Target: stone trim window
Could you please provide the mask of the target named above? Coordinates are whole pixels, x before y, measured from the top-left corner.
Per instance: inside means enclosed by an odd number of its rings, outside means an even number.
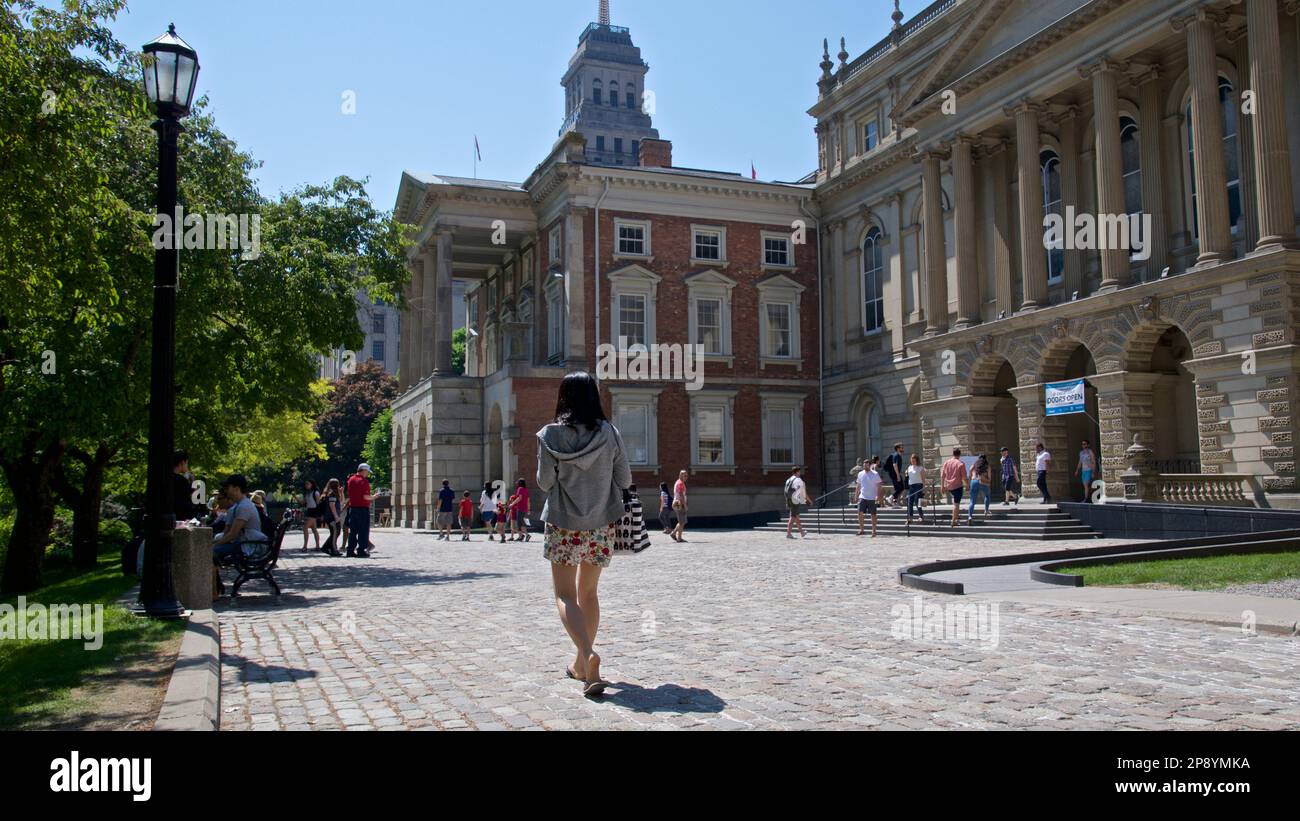
[[[615,219],[615,236],[616,242],[615,257],[649,258],[651,254],[651,223],[647,221],[640,221]]]
[[[879,146],[880,138],[880,108],[874,108],[869,113],[860,123],[861,144],[859,154],[864,155],[869,153]]]
[[[621,338],[625,338],[628,346],[651,345],[656,341],[656,306],[657,286],[661,278],[645,268],[632,265],[609,274],[611,286],[610,320],[612,336],[611,343],[619,346]]]
[[[1054,149],[1047,148],[1040,151],[1040,164],[1044,201],[1044,214],[1055,214],[1063,217],[1063,209],[1061,175],[1061,158]],[[1063,246],[1046,248],[1048,280],[1049,284],[1057,284],[1063,281],[1064,271],[1064,250]]]
[[[863,289],[864,301],[862,319],[864,334],[873,334],[883,331],[885,327],[884,281],[885,277],[882,235],[878,228],[873,227],[868,233],[864,241],[862,252],[863,280]]]
[[[653,389],[610,387],[613,422],[623,438],[630,466],[639,470],[658,470],[658,405],[660,389]]]
[[[775,393],[762,393],[762,432],[763,466],[765,470],[787,471],[794,465],[802,465],[804,458],[804,448],[802,424],[804,396]]]
[[[727,259],[726,229],[722,227],[691,225],[691,262],[698,264],[726,265]]]
[[[736,391],[711,391],[705,390],[690,394],[691,414],[691,470],[735,472],[734,445],[734,408]]]
[[[764,368],[771,364],[790,364],[801,365],[800,314],[801,295],[805,287],[784,276],[776,276],[759,284],[759,334],[760,368]]]
[[[1233,237],[1239,237],[1241,230],[1240,224],[1243,214],[1241,175],[1242,159],[1240,151],[1238,98],[1232,80],[1225,75],[1219,74],[1219,95],[1223,128],[1223,146],[1227,183],[1230,227]],[[1198,199],[1196,188],[1194,135],[1190,95],[1190,89],[1184,97],[1184,122],[1183,137],[1185,145],[1185,171],[1188,195],[1188,223],[1193,240],[1199,242]]]
[[[725,358],[729,366],[732,361],[732,295],[737,283],[715,271],[704,271],[687,278],[689,309],[689,343],[702,345],[706,356]]]
[[[791,237],[787,234],[771,232],[762,232],[761,237],[763,245],[763,259],[762,268],[769,269],[791,270],[794,268],[791,244]]]
[[[566,332],[566,316],[567,312],[565,302],[564,281],[557,277],[551,277],[545,288],[545,294],[547,305],[547,364],[561,364],[565,356]]]

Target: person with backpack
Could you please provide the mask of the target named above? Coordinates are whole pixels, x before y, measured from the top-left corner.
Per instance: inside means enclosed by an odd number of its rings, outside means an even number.
[[[541,518],[545,525],[544,556],[551,564],[554,593],[560,618],[578,653],[572,665],[566,668],[567,676],[582,683],[584,696],[592,697],[603,693],[608,684],[600,675],[601,656],[594,650],[600,619],[598,586],[602,570],[610,565],[615,545],[615,530],[625,514],[624,494],[634,483],[621,435],[605,416],[596,380],[587,372],[568,375],[560,385],[554,422],[538,432],[537,485],[546,498]]]
[[[907,483],[905,477],[906,469],[904,455],[904,445],[897,442],[884,464],[885,474],[892,485],[892,493],[888,498],[891,507],[900,506],[902,497],[907,492]]]
[[[792,529],[797,524],[801,538],[807,538],[807,534],[801,522],[801,514],[808,504],[806,485],[801,476],[801,467],[795,466],[790,477],[786,481],[784,487],[784,496],[789,514],[786,537],[793,540]]]

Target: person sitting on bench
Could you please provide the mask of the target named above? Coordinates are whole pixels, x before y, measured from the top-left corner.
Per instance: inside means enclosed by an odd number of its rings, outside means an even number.
[[[222,491],[229,504],[224,519],[224,528],[213,544],[214,564],[219,565],[242,553],[252,556],[255,544],[268,544],[269,538],[262,530],[259,512],[247,494],[247,481],[244,476],[235,473],[222,483]]]

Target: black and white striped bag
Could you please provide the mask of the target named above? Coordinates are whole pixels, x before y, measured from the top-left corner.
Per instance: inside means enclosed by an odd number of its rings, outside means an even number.
[[[624,502],[625,514],[617,524],[613,550],[614,555],[637,555],[649,548],[651,543],[645,525],[642,505],[637,494],[631,491],[624,491]]]

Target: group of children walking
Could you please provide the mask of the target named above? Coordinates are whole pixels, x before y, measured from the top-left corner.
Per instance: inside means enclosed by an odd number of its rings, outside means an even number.
[[[529,514],[530,497],[527,481],[519,479],[513,493],[507,497],[495,491],[492,483],[485,483],[477,507],[479,517],[488,534],[489,541],[531,541]],[[461,541],[470,541],[475,525],[475,507],[470,491],[465,491],[460,500],[456,511],[461,533]],[[445,526],[440,509],[439,525],[442,531],[439,540],[451,540],[452,522],[449,514]],[[448,482],[444,482],[444,491],[450,491],[450,498],[455,499]]]

